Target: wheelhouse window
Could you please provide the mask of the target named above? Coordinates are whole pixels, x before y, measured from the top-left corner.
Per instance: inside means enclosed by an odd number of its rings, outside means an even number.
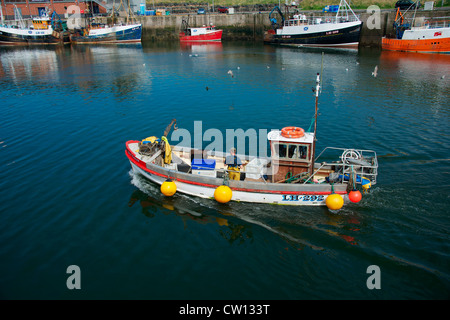
[[[274,143],[273,147],[274,156],[280,159],[293,160],[308,160],[308,151],[309,145],[295,144]]]

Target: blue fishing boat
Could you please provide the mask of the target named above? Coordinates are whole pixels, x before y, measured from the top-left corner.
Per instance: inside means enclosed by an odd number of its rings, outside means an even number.
[[[142,30],[142,24],[117,25],[109,26],[102,24],[93,24],[88,27],[78,30],[72,35],[70,37],[71,43],[81,44],[84,43],[132,43],[141,42]]]

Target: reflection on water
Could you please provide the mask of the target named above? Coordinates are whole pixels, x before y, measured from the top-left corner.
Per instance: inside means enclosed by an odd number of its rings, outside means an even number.
[[[329,236],[341,239],[352,245],[358,245],[357,237],[361,227],[360,218],[352,213],[351,209],[345,209],[338,215],[323,208],[286,208],[286,206],[255,205],[240,203],[232,203],[225,205],[216,204],[212,199],[200,199],[187,196],[181,194],[173,197],[166,197],[162,195],[157,185],[148,181],[143,177],[130,171],[132,182],[137,188],[132,194],[127,205],[132,208],[138,202],[142,208],[142,214],[151,219],[158,215],[175,216],[181,218],[185,228],[189,228],[187,221],[205,225],[216,224],[224,228],[219,228],[220,235],[229,242],[241,244],[248,240],[253,241],[252,226],[259,226],[279,236],[286,241],[301,248],[306,247],[316,250],[324,251],[326,246],[322,246]]]
[[[422,93],[429,99],[448,99],[449,91],[448,83],[450,76],[450,55],[442,54],[430,54],[403,52],[386,51],[382,51],[380,57],[380,70],[383,70],[386,81],[390,82],[393,88],[400,94],[411,94],[408,92],[403,92],[406,87],[411,92],[418,92]],[[443,102],[448,105],[448,100]]]
[[[413,74],[421,74],[424,76],[431,71],[433,73],[444,73],[449,71],[450,65],[450,55],[442,54],[428,54],[409,52],[382,51],[380,55],[380,60],[386,67],[401,70],[405,72],[413,72]]]
[[[223,216],[213,215],[214,211],[207,207],[191,201],[189,199],[176,197],[166,197],[161,194],[157,186],[144,180],[144,178],[132,173],[133,178],[132,183],[147,192],[136,189],[132,194],[128,203],[128,207],[132,207],[138,202],[142,208],[142,214],[151,219],[158,215],[162,214],[166,216],[174,216],[180,218],[183,222],[185,230],[188,226],[188,222],[193,222],[204,225],[213,224],[220,225],[219,234],[231,244],[235,243],[240,244],[248,240],[252,241],[252,229],[251,225],[239,223],[229,218],[234,215],[224,210],[220,210],[217,212]]]
[[[119,101],[133,99],[142,86],[150,84],[147,80],[149,76],[145,67],[145,62],[141,45],[103,46],[76,46],[52,48],[30,48],[26,47],[12,48],[0,48],[0,80],[5,80],[5,85],[15,84],[17,86],[37,82],[42,84],[43,93],[53,87],[68,87],[72,90],[80,91],[87,101],[94,95],[100,95],[107,92],[112,92],[114,97]]]
[[[207,53],[222,52],[223,48],[223,46],[221,42],[180,42],[180,47],[182,51],[185,51],[197,54]]]
[[[51,49],[21,48],[21,50],[15,50],[11,48],[3,48],[3,49],[0,55],[0,79],[8,75],[15,83],[26,80],[33,80],[40,78],[47,82],[55,82],[59,80],[58,71],[57,55],[60,50],[56,49]]]

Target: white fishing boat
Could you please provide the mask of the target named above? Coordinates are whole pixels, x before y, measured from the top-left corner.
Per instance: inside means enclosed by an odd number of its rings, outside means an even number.
[[[359,202],[363,193],[376,183],[378,165],[376,152],[371,150],[327,147],[316,157],[317,106],[320,87],[320,77],[318,73],[316,81],[315,95],[316,103],[314,129],[311,133],[297,127],[289,127],[269,132],[267,138],[270,144],[271,156],[265,157],[239,155],[244,169],[238,173],[239,178],[235,180],[237,162],[231,165],[226,163],[227,154],[222,152],[195,149],[190,147],[170,146],[167,137],[175,120],[167,127],[161,139],[154,136],[141,140],[126,141],[126,155],[130,162],[133,171],[160,185],[163,194],[171,196],[176,192],[198,197],[214,199],[222,203],[230,201],[276,204],[318,206],[325,205],[332,210],[338,210],[347,202]]]
[[[13,21],[4,21],[2,12],[1,16],[2,20],[0,26],[0,44],[13,45],[37,45],[64,44],[70,42],[68,29],[66,23],[62,21],[55,11],[51,14],[47,11],[43,12],[41,16],[32,18],[30,27],[27,25],[27,21],[24,20],[16,6],[14,6],[14,9],[17,19]]]
[[[320,16],[306,15],[300,12],[296,13],[290,18],[285,18],[279,7],[275,7],[269,15],[272,28],[264,34],[264,42],[272,44],[303,46],[320,46],[353,48],[357,48],[359,44],[362,22],[348,4],[346,0],[341,0],[337,12],[335,16]],[[273,15],[277,11],[281,18],[281,23]]]

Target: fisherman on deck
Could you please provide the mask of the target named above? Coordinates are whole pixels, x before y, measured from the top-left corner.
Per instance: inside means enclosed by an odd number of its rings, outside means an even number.
[[[227,167],[229,175],[230,180],[240,180],[240,169],[242,169],[243,168],[242,163],[240,159],[236,154],[236,149],[231,147],[230,152],[231,155],[226,157],[225,164],[225,165],[229,166]]]

